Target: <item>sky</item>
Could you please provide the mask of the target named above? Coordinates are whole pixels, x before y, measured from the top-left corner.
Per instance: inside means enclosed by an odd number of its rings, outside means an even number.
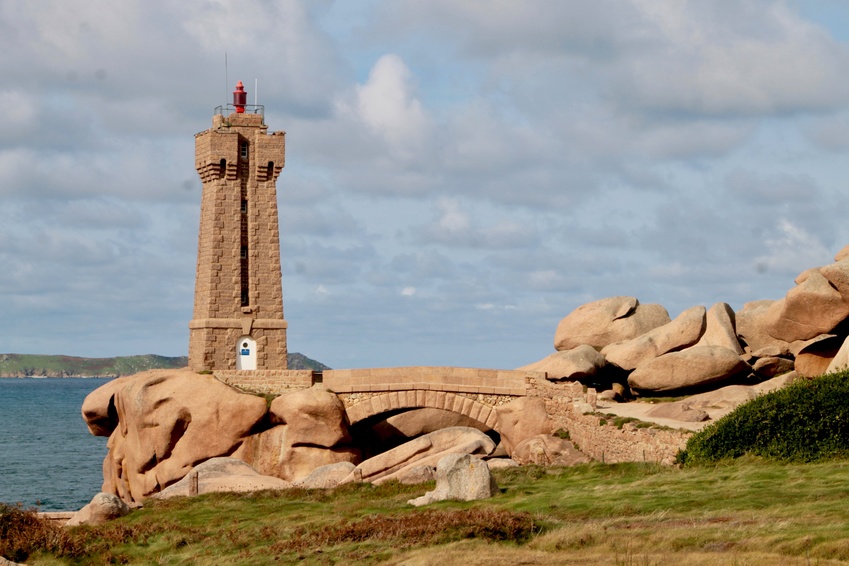
[[[193,297],[202,183],[194,169],[194,134],[210,127],[215,107],[228,102],[237,79],[264,109],[268,129],[287,131],[286,166],[278,182],[283,289],[289,348],[336,368],[424,365],[515,368],[550,355],[557,322],[583,303],[620,294],[663,305],[673,317],[690,306],[727,302],[737,311],[748,301],[782,298],[799,272],[828,263],[849,240],[849,4],[836,0],[567,0],[275,0],[121,0],[0,0],[0,99],[5,107],[0,141],[0,352],[104,357],[139,354],[186,355]]]

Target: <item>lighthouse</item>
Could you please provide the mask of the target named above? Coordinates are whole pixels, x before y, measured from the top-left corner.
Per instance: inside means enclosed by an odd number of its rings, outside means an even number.
[[[195,135],[195,167],[203,183],[193,318],[190,323],[189,366],[193,371],[287,369],[286,323],[283,312],[283,306],[276,183],[285,162],[285,132],[268,132],[262,106],[246,104],[247,95],[240,80],[233,91],[233,103],[216,109],[211,128]]]

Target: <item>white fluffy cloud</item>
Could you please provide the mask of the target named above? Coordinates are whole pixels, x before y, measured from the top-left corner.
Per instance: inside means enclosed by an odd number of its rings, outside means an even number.
[[[546,355],[558,319],[583,302],[615,294],[632,294],[677,312],[695,304],[776,298],[789,288],[796,273],[826,261],[849,240],[845,200],[849,65],[846,24],[832,19],[811,20],[816,6],[770,0],[729,3],[580,0],[576,2],[449,0],[225,2],[24,2],[0,0],[0,49],[16,56],[0,58],[8,117],[0,135],[0,284],[7,306],[0,313],[0,335],[9,350],[86,355],[151,352],[185,354],[192,299],[200,184],[193,167],[193,134],[208,128],[214,107],[226,101],[233,86],[224,83],[224,52],[230,81],[244,80],[252,100],[255,77],[270,129],[287,130],[287,162],[279,186],[284,288],[291,347],[336,367],[427,363],[514,367]]]

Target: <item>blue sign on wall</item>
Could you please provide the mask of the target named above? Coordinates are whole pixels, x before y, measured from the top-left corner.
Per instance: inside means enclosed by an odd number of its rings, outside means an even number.
[[[240,350],[240,355],[246,356],[250,355],[250,350],[246,348],[244,348]]]

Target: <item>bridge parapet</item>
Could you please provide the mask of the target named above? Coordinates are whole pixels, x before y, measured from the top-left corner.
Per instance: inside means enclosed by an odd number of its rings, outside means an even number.
[[[526,396],[532,381],[545,375],[537,372],[434,366],[401,367],[336,370],[324,370],[323,375],[323,383],[329,389],[339,394],[352,393],[383,392],[416,390],[491,395]]]

